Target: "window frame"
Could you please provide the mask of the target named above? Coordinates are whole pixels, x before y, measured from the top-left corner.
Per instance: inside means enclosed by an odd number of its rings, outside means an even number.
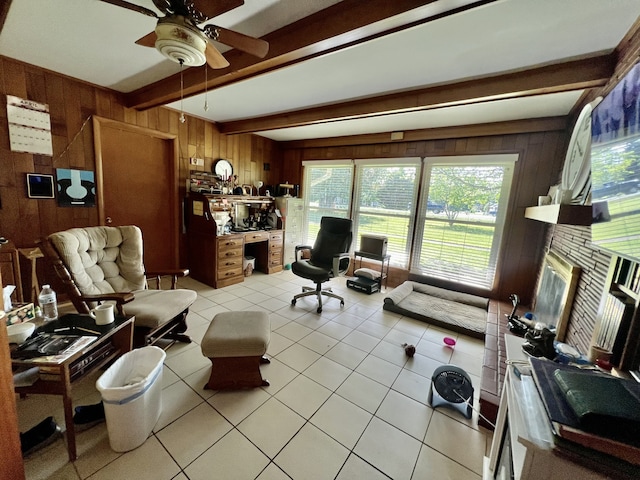
[[[360,204],[362,187],[361,181],[363,169],[372,167],[377,168],[391,168],[416,167],[415,179],[411,199],[411,206],[406,216],[408,220],[407,230],[405,238],[405,247],[404,258],[398,258],[398,255],[393,256],[393,251],[388,251],[391,255],[390,264],[398,268],[408,269],[411,261],[412,242],[412,238],[416,220],[416,211],[421,172],[422,168],[420,157],[396,157],[392,158],[358,159],[354,161],[355,166],[353,181],[353,195],[351,216],[354,223],[354,245],[358,245],[360,234],[361,236],[360,219],[364,213]],[[396,217],[405,218],[405,215],[389,214],[385,215],[382,211],[378,215],[382,217]],[[371,234],[388,236],[383,233],[370,232]]]
[[[490,291],[495,288],[503,244],[504,232],[506,225],[506,214],[514,176],[515,166],[519,156],[516,152],[511,154],[498,154],[424,157],[422,164],[423,177],[420,187],[420,197],[418,201],[418,212],[415,217],[416,221],[415,233],[412,244],[412,256],[409,268],[410,273],[429,277],[475,288]],[[427,206],[431,181],[432,168],[437,166],[504,166],[504,173],[494,225],[494,232],[490,254],[490,263],[492,267],[492,278],[490,282],[479,284],[475,282],[465,282],[460,279],[445,278],[441,275],[433,275],[421,268],[420,261],[427,218]],[[480,222],[466,222],[464,223],[481,224]]]

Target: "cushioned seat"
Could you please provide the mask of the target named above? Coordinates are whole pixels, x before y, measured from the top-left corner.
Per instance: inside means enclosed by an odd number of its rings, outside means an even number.
[[[218,313],[212,320],[202,340],[201,347],[202,353],[212,361],[212,368],[209,380],[205,388],[216,389],[250,388],[260,386],[268,386],[269,382],[262,378],[259,367],[261,363],[269,363],[268,359],[263,356],[266,352],[270,339],[270,322],[267,313],[262,311],[240,311]]]
[[[146,272],[143,263],[143,243],[141,229],[135,226],[95,226],[97,227],[76,228],[52,234],[40,244],[43,252],[52,261],[54,269],[79,313],[87,313],[98,304],[104,302],[115,302],[120,314],[135,316],[134,347],[156,344],[160,339],[166,339],[190,342],[189,336],[184,335],[188,310],[197,297],[196,291],[176,288],[177,277],[188,275],[188,269],[179,269],[160,272]],[[161,290],[159,277],[172,276],[171,289]],[[156,277],[156,289],[148,289],[147,277]]]

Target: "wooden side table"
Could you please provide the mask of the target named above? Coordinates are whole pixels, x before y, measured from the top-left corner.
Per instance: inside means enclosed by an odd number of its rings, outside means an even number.
[[[21,255],[30,261],[31,267],[31,286],[30,291],[31,301],[35,304],[33,305],[38,305],[38,297],[40,288],[39,283],[37,277],[36,262],[38,258],[42,258],[44,256],[39,247],[34,247],[32,248],[19,248],[18,250]],[[27,296],[25,291],[24,294],[25,301],[27,301]]]
[[[88,315],[68,314],[54,321],[48,322],[40,326],[36,331],[50,333],[57,329],[78,327],[99,332],[98,338],[93,342],[60,362],[52,361],[43,361],[37,358],[29,359],[12,359],[12,367],[16,369],[21,368],[40,367],[40,378],[32,385],[21,387],[15,387],[15,392],[21,395],[36,394],[61,395],[63,400],[63,404],[66,428],[69,460],[73,461],[77,458],[76,439],[73,417],[72,394],[72,384],[99,368],[108,364],[124,353],[132,350],[133,338],[134,317],[128,317],[116,316],[116,321],[108,325],[96,325],[94,319]],[[86,335],[79,330],[79,334]]]

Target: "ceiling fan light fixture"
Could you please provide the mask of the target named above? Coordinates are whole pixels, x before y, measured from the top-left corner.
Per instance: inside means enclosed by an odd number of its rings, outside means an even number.
[[[167,58],[177,63],[190,67],[203,65],[206,61],[205,53],[207,45],[207,39],[202,33],[195,29],[191,28],[186,24],[173,21],[163,21],[163,18],[157,25],[155,30],[157,37],[155,44],[156,49]]]

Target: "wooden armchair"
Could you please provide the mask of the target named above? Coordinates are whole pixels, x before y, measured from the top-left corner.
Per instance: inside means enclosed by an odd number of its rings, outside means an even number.
[[[187,269],[158,272],[146,272],[143,263],[143,243],[141,230],[135,226],[123,226],[117,227],[98,226],[83,228],[76,228],[52,234],[40,242],[40,247],[44,255],[50,259],[56,274],[60,280],[66,293],[79,313],[87,314],[101,302],[113,302],[121,315],[135,315],[134,347],[157,344],[160,340],[171,340],[165,348],[177,341],[189,343],[191,338],[184,334],[187,328],[186,319],[189,307],[198,298],[195,291],[177,288],[177,278],[189,275]],[[171,289],[161,290],[161,277],[171,276]],[[155,289],[148,288],[148,281],[152,277],[155,281]]]

